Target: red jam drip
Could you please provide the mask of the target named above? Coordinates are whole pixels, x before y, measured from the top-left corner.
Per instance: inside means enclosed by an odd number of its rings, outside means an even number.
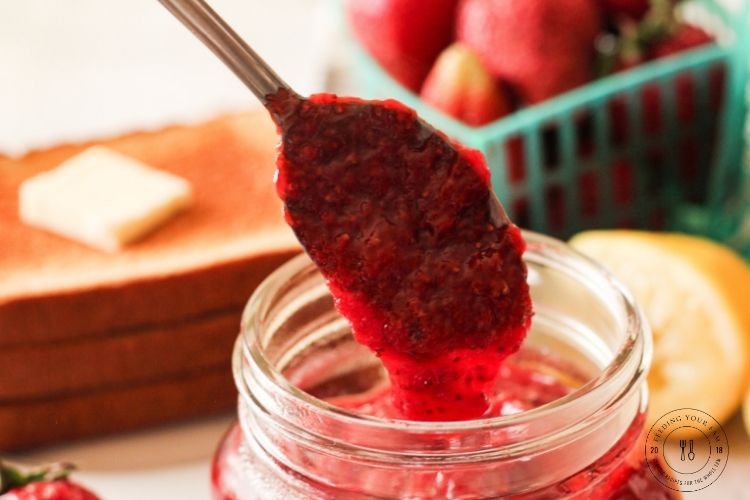
[[[480,153],[457,145],[419,119],[414,111],[395,101],[365,101],[320,93],[304,100],[284,92],[269,97],[269,108],[282,130],[276,185],[285,206],[285,218],[327,281],[339,311],[350,321],[356,340],[372,349],[382,360],[390,375],[394,405],[405,418],[423,420],[456,420],[482,417],[490,408],[489,397],[503,359],[518,349],[530,325],[531,305],[522,255],[525,247],[518,228],[499,216],[491,194],[489,169]]]
[[[485,417],[494,417],[515,414],[536,408],[565,396],[571,392],[572,388],[563,384],[554,376],[542,373],[531,368],[512,364],[503,364],[500,368],[489,400],[490,405]],[[347,396],[329,398],[330,403],[356,413],[383,418],[397,418],[401,416],[394,406],[389,385],[364,397],[358,396],[351,397]]]

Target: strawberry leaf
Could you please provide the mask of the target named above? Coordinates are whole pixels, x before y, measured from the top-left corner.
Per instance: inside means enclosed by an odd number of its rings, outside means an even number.
[[[35,482],[44,481],[52,481],[66,479],[75,468],[72,464],[62,463],[58,463],[38,468],[24,468],[10,465],[6,462],[0,461],[0,494],[5,493],[15,488],[22,487]]]

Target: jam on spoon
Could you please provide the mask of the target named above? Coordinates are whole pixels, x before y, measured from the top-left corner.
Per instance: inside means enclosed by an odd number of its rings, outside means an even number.
[[[522,255],[525,243],[490,189],[490,174],[481,153],[458,146],[417,117],[415,112],[395,101],[367,101],[324,94],[301,98],[201,0],[160,0],[214,51],[266,106],[279,127],[282,139],[278,160],[277,189],[285,205],[285,218],[327,281],[339,311],[350,321],[355,338],[379,355],[391,377],[393,403],[405,418],[423,420],[455,420],[481,417],[489,409],[489,396],[503,359],[518,349],[530,325],[531,305]]]
[[[481,153],[458,146],[418,118],[415,112],[395,101],[377,102],[319,94],[303,100],[283,89],[268,98],[268,108],[281,128],[282,140],[278,158],[277,189],[285,205],[285,218],[327,281],[339,311],[350,321],[356,340],[378,353],[390,375],[394,404],[406,418],[422,420],[455,420],[481,417],[489,407],[489,397],[503,359],[518,349],[530,323],[531,307],[522,254],[524,246],[519,230],[508,221],[491,191],[488,170]]]

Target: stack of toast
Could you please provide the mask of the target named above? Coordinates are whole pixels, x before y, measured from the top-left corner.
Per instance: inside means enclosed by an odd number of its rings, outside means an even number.
[[[265,112],[258,112],[223,117],[203,124],[132,134],[97,143],[189,180],[195,193],[193,206],[147,238],[113,254],[104,253],[24,225],[18,217],[18,187],[25,178],[54,167],[93,144],[66,145],[14,159],[0,157],[0,412],[0,451],[17,450],[50,443],[120,431],[233,409],[237,395],[231,378],[230,353],[238,333],[242,307],[261,280],[301,249],[283,220],[281,205],[272,186],[277,131]]]

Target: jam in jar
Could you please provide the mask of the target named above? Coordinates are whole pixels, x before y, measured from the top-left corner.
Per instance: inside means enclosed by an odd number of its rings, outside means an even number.
[[[322,276],[306,256],[297,257],[271,275],[256,291],[247,305],[233,360],[234,377],[240,393],[238,420],[219,445],[211,471],[215,499],[511,498],[675,498],[675,493],[659,484],[644,463],[642,434],[647,398],[645,378],[652,350],[647,326],[629,294],[603,270],[559,241],[526,232],[528,280],[535,309],[531,330],[521,349],[506,360],[494,388],[489,409],[481,419],[437,422],[401,420],[390,404],[388,378],[379,359],[353,339],[347,321],[338,314]]]

